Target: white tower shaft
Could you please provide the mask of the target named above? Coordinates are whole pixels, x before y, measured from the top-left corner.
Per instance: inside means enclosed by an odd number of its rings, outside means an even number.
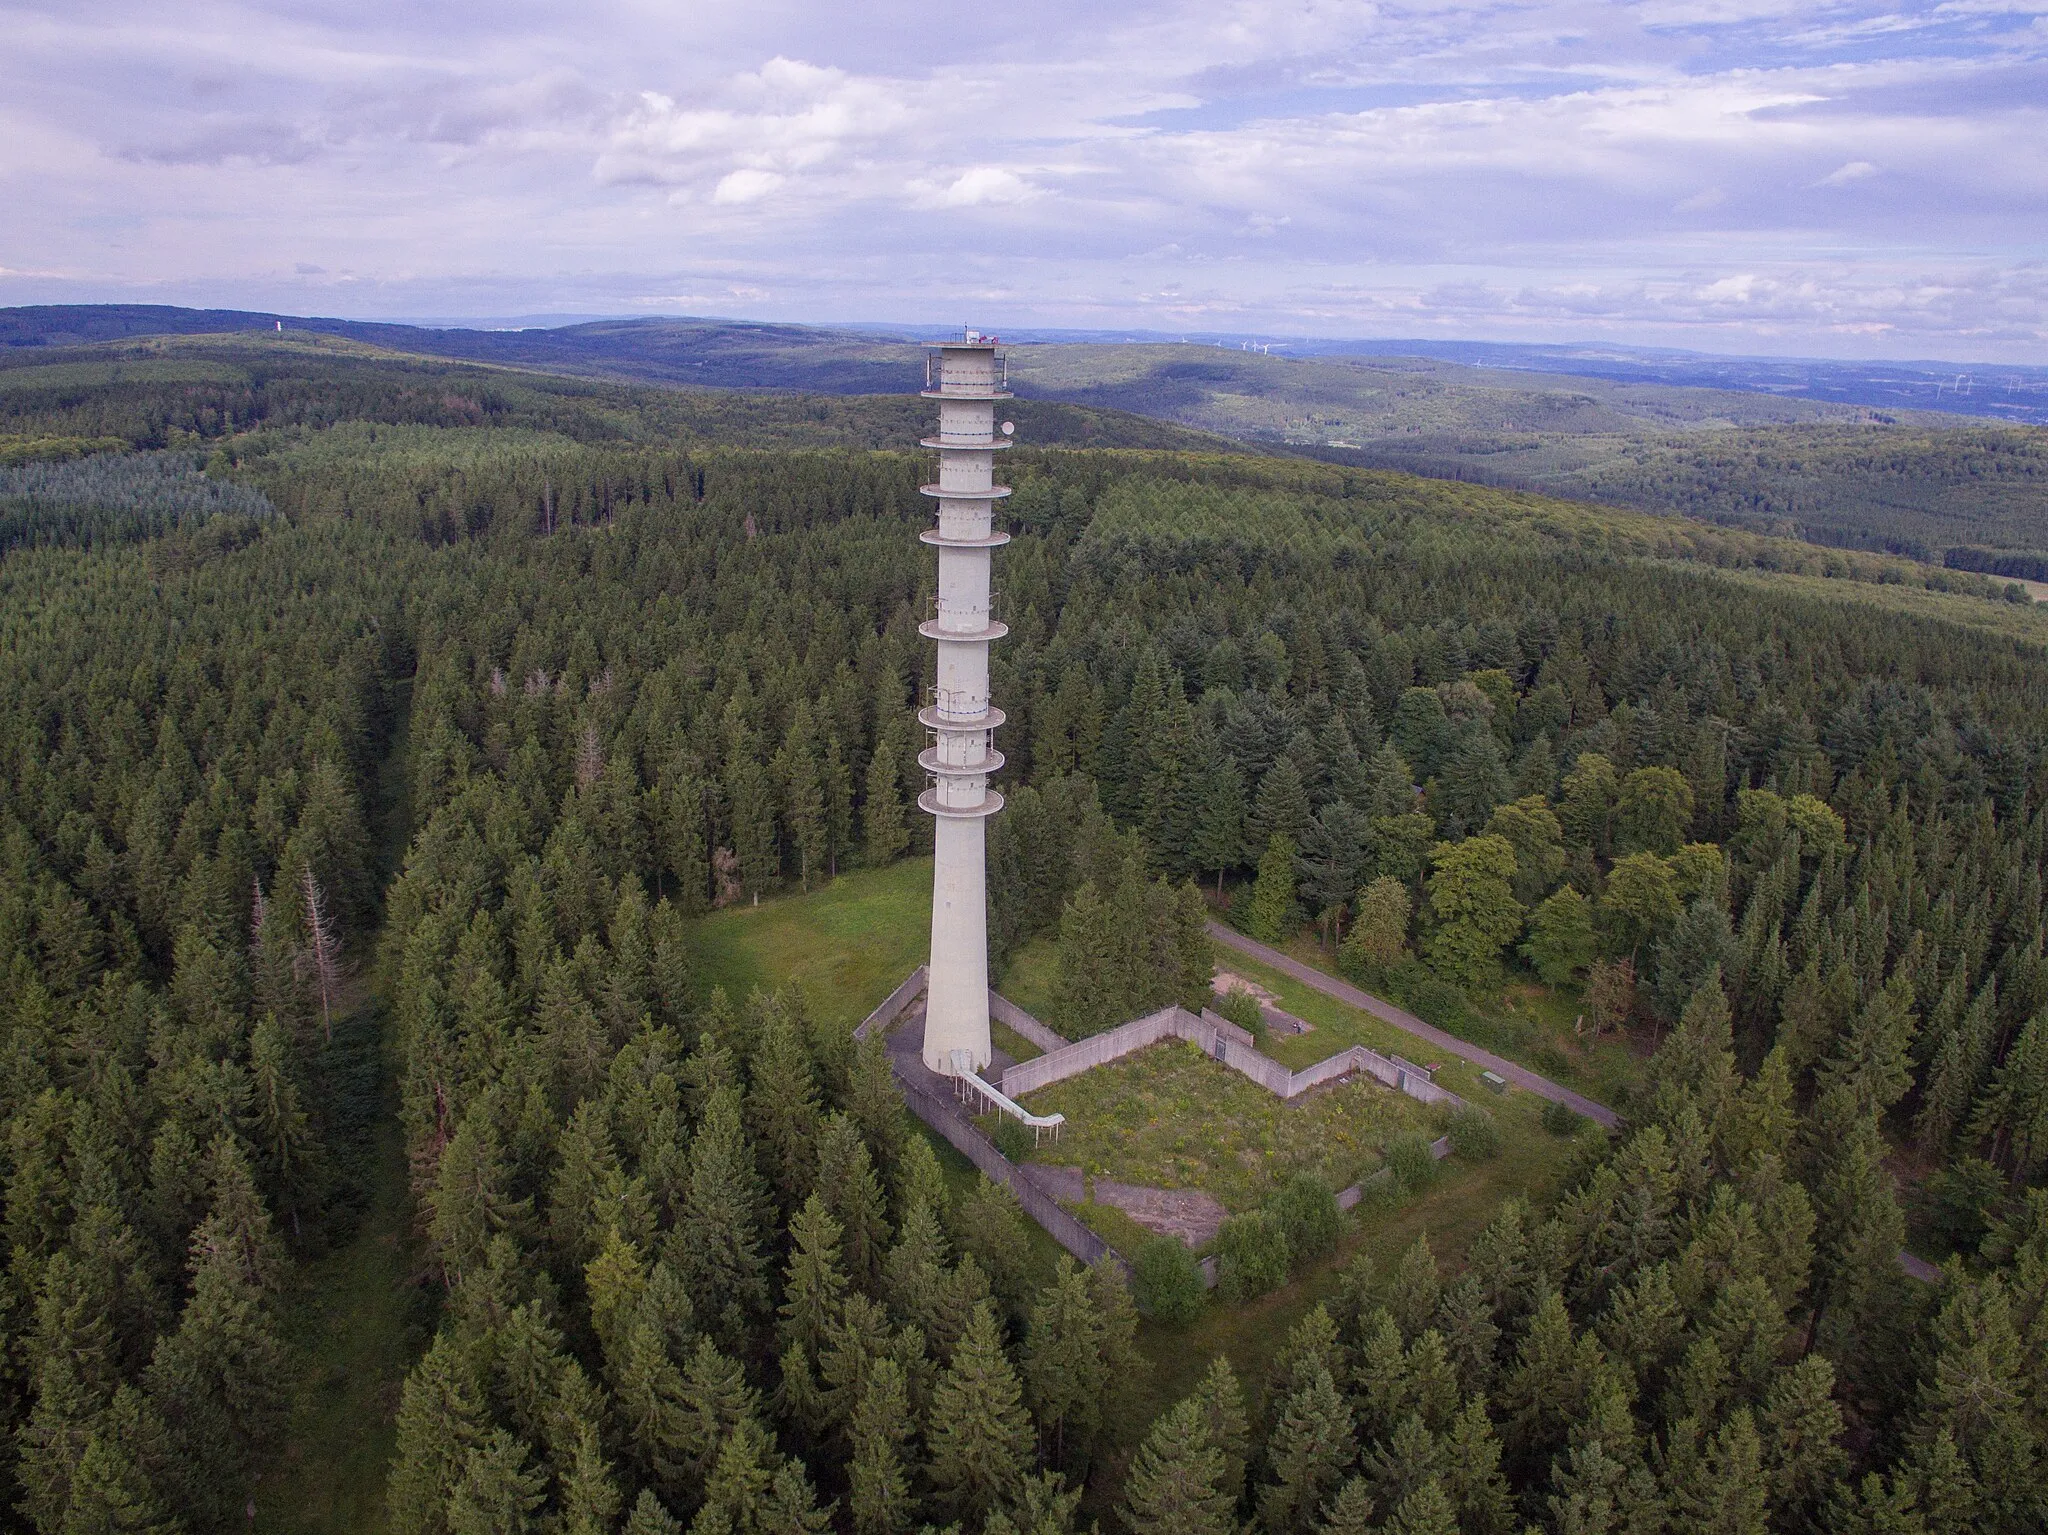
[[[939,480],[922,490],[938,501],[938,524],[920,536],[939,550],[935,614],[919,631],[938,643],[937,683],[919,717],[934,741],[918,758],[932,785],[919,798],[920,807],[936,817],[933,909],[923,1061],[936,1074],[956,1075],[955,1052],[963,1052],[977,1073],[991,1063],[987,968],[985,819],[1002,807],[1002,797],[987,784],[1004,759],[992,746],[992,733],[1004,717],[990,702],[988,645],[1008,632],[992,615],[991,555],[1009,536],[993,530],[993,503],[1010,492],[992,481],[993,454],[1009,445],[995,431],[994,402],[1009,397],[996,344],[968,331],[965,341],[942,344],[929,363],[926,397],[939,401],[939,433],[922,444],[940,452]]]

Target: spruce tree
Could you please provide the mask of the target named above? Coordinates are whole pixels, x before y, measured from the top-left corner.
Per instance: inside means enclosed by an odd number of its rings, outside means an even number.
[[[1304,1535],[1314,1527],[1316,1516],[1356,1460],[1357,1448],[1353,1437],[1351,1414],[1325,1367],[1317,1366],[1306,1383],[1281,1405],[1266,1449],[1273,1480],[1259,1493],[1259,1513],[1268,1535]]]
[[[1501,1449],[1481,1396],[1468,1400],[1443,1434],[1443,1487],[1453,1507],[1461,1535],[1506,1535],[1513,1526],[1513,1504],[1501,1467]]]
[[[1195,782],[1196,814],[1190,858],[1194,867],[1206,874],[1213,869],[1219,894],[1227,871],[1242,864],[1245,846],[1245,786],[1243,773],[1237,764],[1212,748],[1199,765]]]
[[[1065,1458],[1070,1440],[1075,1447],[1084,1446],[1098,1425],[1106,1382],[1102,1344],[1103,1322],[1085,1273],[1069,1256],[1061,1255],[1051,1282],[1042,1290],[1032,1308],[1026,1342],[1024,1380],[1033,1414],[1055,1462]]]
[[[726,1344],[742,1344],[755,1318],[765,1311],[768,1297],[756,1215],[765,1196],[741,1122],[737,1093],[728,1086],[713,1091],[691,1148],[688,1192],[683,1220],[674,1233],[674,1259],[703,1319]]]
[[[642,1489],[623,1529],[622,1535],[683,1535],[683,1527],[666,1509],[651,1489]]]
[[[911,1489],[907,1459],[914,1426],[905,1374],[893,1358],[875,1360],[852,1414],[849,1430],[851,1457],[848,1465],[849,1509],[857,1535],[900,1535],[915,1519],[916,1503]]]
[[[183,1526],[160,1487],[168,1441],[167,1431],[140,1392],[124,1384],[95,1423],[70,1478],[69,1497],[59,1528],[67,1535],[178,1535]]]
[[[544,1499],[547,1479],[530,1464],[530,1448],[504,1428],[491,1430],[466,1454],[463,1473],[449,1500],[447,1523],[449,1535],[525,1535],[542,1527],[538,1514]]]
[[[1211,1440],[1201,1403],[1190,1397],[1160,1416],[1136,1454],[1125,1479],[1121,1515],[1133,1535],[1234,1535],[1234,1501],[1225,1488],[1225,1461]]]
[[[993,1307],[985,1301],[976,1307],[951,1360],[934,1390],[930,1416],[930,1480],[940,1504],[955,1518],[978,1522],[1016,1490],[1029,1467],[1033,1436],[1016,1373],[1004,1351]]]
[[[782,1293],[780,1338],[783,1348],[798,1347],[816,1359],[838,1323],[848,1286],[840,1260],[840,1230],[817,1193],[811,1194],[790,1225],[792,1251],[785,1271]]]
[[[386,1497],[390,1520],[397,1535],[441,1535],[446,1529],[446,1505],[463,1473],[468,1451],[482,1440],[487,1424],[485,1391],[472,1346],[445,1332],[436,1335],[421,1362],[406,1376],[397,1417],[396,1444]]]
[[[1298,849],[1311,814],[1311,804],[1301,771],[1292,759],[1283,756],[1269,769],[1261,780],[1246,822],[1247,847],[1253,851],[1270,850],[1273,840],[1279,837]]]
[[[1276,833],[1271,837],[1258,861],[1258,874],[1252,890],[1245,920],[1246,931],[1261,942],[1281,943],[1291,932],[1299,916],[1295,901],[1294,844],[1286,835]]]
[[[1373,1519],[1375,1508],[1369,1485],[1363,1477],[1354,1476],[1346,1480],[1325,1509],[1318,1527],[1318,1535],[1369,1535],[1376,1528]]]
[[[173,1463],[183,1480],[180,1505],[204,1517],[220,1518],[239,1503],[242,1486],[283,1421],[288,1380],[287,1356],[274,1312],[275,1255],[267,1215],[249,1182],[245,1165],[224,1140],[216,1149],[216,1199],[213,1211],[192,1235],[190,1267],[191,1292],[175,1331],[160,1336],[146,1374],[150,1403],[172,1434]]]
[[[816,1145],[822,1118],[815,1063],[792,1006],[780,996],[769,1004],[750,1067],[751,1084],[746,1099],[747,1128],[764,1160],[783,1208],[793,1212],[816,1182]]]
[[[2028,1020],[1982,1097],[1970,1129],[1975,1136],[1991,1140],[1993,1157],[2009,1169],[2016,1180],[2032,1182],[2048,1167],[2048,1012]]]
[[[878,1285],[890,1235],[881,1187],[867,1143],[854,1119],[842,1113],[826,1119],[818,1140],[817,1196],[840,1228],[843,1259],[849,1282],[872,1293]],[[859,1095],[861,1074],[871,1070],[872,1052],[864,1048],[857,1054],[855,1094]],[[901,1112],[892,1077],[887,1090]],[[893,1120],[884,1118],[884,1131],[897,1129]]]
[[[863,831],[869,864],[879,866],[894,860],[910,844],[901,787],[902,769],[898,733],[891,729],[878,740],[867,775],[863,805]]]
[[[1217,1354],[1191,1398],[1200,1410],[1208,1442],[1215,1447],[1222,1461],[1218,1490],[1225,1498],[1227,1507],[1234,1508],[1242,1499],[1250,1453],[1250,1436],[1242,1389],[1226,1355]]]

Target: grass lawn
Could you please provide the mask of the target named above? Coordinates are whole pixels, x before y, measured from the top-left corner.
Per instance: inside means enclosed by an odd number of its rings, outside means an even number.
[[[991,1020],[991,1041],[995,1050],[1007,1056],[1015,1064],[1034,1058],[1045,1053],[1041,1048],[998,1021]]]
[[[929,955],[932,860],[915,857],[878,869],[847,872],[818,890],[710,913],[694,924],[695,958],[705,986],[720,985],[737,1001],[758,988],[770,992],[790,984],[800,987],[817,1018],[852,1028]]]
[[[1050,1016],[1057,965],[1056,940],[1049,935],[1032,939],[1018,948],[1005,963],[994,985],[998,992],[1029,1014],[1057,1030],[1058,1026]]]
[[[1338,1190],[1377,1167],[1379,1149],[1389,1137],[1406,1128],[1434,1131],[1439,1117],[1417,1101],[1363,1077],[1310,1092],[1289,1104],[1183,1041],[1166,1041],[1032,1093],[1027,1104],[1036,1114],[1063,1113],[1068,1121],[1060,1137],[1033,1152],[1033,1161],[1072,1166],[1122,1182],[1165,1188],[1205,1190],[1234,1212],[1254,1208],[1297,1171],[1313,1171]]]

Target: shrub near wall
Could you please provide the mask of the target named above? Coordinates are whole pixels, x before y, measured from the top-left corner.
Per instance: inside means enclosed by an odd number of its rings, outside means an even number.
[[[1200,1314],[1206,1299],[1206,1288],[1193,1255],[1179,1239],[1163,1235],[1146,1244],[1135,1256],[1133,1267],[1133,1296],[1140,1313],[1149,1319],[1176,1326],[1189,1324]]]
[[[1326,1182],[1309,1172],[1297,1173],[1265,1206],[1266,1215],[1285,1233],[1292,1263],[1301,1265],[1334,1249],[1339,1232],[1340,1214],[1334,1194]]]
[[[1410,1131],[1398,1135],[1389,1140],[1384,1149],[1385,1163],[1404,1192],[1413,1193],[1426,1188],[1435,1180],[1438,1170],[1428,1139],[1419,1133]]]
[[[1286,1233],[1279,1223],[1260,1210],[1226,1219],[1218,1233],[1215,1250],[1219,1260],[1219,1289],[1225,1301],[1236,1304],[1269,1292],[1288,1279],[1292,1255]]]

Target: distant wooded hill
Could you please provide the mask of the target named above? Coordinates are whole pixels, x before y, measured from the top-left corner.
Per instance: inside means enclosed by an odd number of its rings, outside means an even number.
[[[1683,359],[1690,354],[1579,353],[1557,348],[1466,347],[1472,358],[1280,355],[1215,345],[1089,340],[1013,345],[1010,366],[1027,441],[1135,447],[1191,446],[1194,440],[1138,417],[1281,451],[1663,512],[2012,577],[2048,580],[2048,433],[2023,421],[2038,414],[2031,370],[1938,393],[1932,365],[1876,369],[1834,364],[1733,366],[1741,359]],[[433,358],[605,381],[826,396],[801,410],[727,403],[631,408],[649,430],[783,443],[826,441],[900,445],[915,439],[921,417],[906,397],[922,386],[922,342],[909,334],[698,319],[633,319],[504,331],[396,325],[233,311],[109,305],[0,309],[0,388],[61,390],[72,366],[167,364],[160,336],[240,336],[233,359],[214,341],[206,354],[233,368],[318,337],[409,355],[416,370]],[[1876,408],[1881,400],[1935,401],[1978,417]],[[584,431],[617,405],[581,410]],[[1695,377],[1747,384],[1741,388],[1696,387]],[[1117,414],[1060,415],[1060,406]],[[266,398],[284,386],[267,373]]]

